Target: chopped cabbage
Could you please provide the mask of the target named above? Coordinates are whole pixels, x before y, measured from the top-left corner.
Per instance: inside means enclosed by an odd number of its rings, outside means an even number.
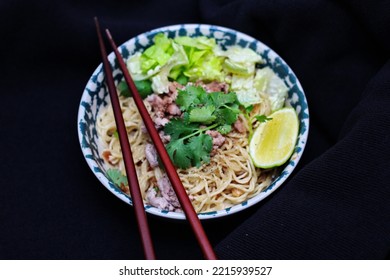
[[[224,66],[228,72],[241,75],[251,75],[255,73],[255,69],[256,63],[261,63],[263,61],[260,55],[259,55],[251,49],[247,48],[242,48],[238,46],[233,46],[228,49],[224,54],[228,57],[225,61]]]
[[[128,68],[134,80],[138,80],[151,79],[153,90],[158,93],[168,92],[168,78],[175,80],[183,74],[192,81],[200,80],[211,81],[215,80],[222,81],[224,77],[222,66],[224,58],[214,54],[214,49],[218,47],[214,39],[205,37],[198,37],[194,38],[182,36],[178,37],[173,40],[168,38],[164,33],[155,35],[154,44],[148,48],[142,53],[137,53],[130,57],[127,63]]]
[[[271,77],[271,78],[269,82],[267,91],[266,92],[271,102],[271,107],[273,112],[274,111],[280,109],[284,106],[287,95],[288,89],[287,87],[281,79],[275,74]]]
[[[260,93],[254,86],[254,81],[253,76],[234,75],[232,76],[231,85],[231,90],[235,92],[237,96],[238,101],[245,107],[247,107],[253,104],[257,104],[262,102],[262,99]]]
[[[192,81],[200,80],[207,81],[217,81],[229,83],[232,91],[236,92],[239,102],[245,107],[263,102],[263,98],[269,98],[271,105],[272,111],[282,108],[286,99],[288,88],[280,78],[268,67],[257,69],[256,65],[263,62],[263,58],[250,48],[242,48],[238,46],[232,46],[226,50],[222,50],[213,38],[180,36],[174,39],[168,38],[166,34],[161,33],[154,36],[154,44],[148,48],[142,53],[137,53],[130,57],[127,62],[127,66],[132,76],[135,81],[148,80],[152,81],[152,88],[155,93],[164,93],[168,92],[168,88],[169,80],[175,80],[182,79]]]
[[[215,39],[211,38],[208,38],[204,36],[194,38],[186,36],[181,36],[174,39],[175,42],[185,47],[196,48],[194,49],[205,50],[212,50],[216,45]]]
[[[288,89],[283,80],[276,75],[271,68],[265,67],[257,70],[254,79],[254,86],[259,92],[263,92],[269,98],[271,105],[271,110],[274,111],[279,109],[283,107],[287,96]]]

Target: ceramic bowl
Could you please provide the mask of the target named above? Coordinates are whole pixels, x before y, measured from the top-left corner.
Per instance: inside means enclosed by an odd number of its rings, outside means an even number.
[[[250,48],[262,56],[266,63],[285,83],[288,87],[288,101],[297,112],[300,126],[299,133],[294,152],[290,159],[283,167],[278,177],[266,188],[256,196],[239,204],[223,210],[197,214],[201,220],[222,217],[244,210],[258,203],[280,187],[291,174],[301,158],[308,137],[309,119],[309,113],[307,101],[303,90],[295,74],[283,59],[270,48],[258,40],[238,31],[219,26],[200,24],[184,24],[158,28],[139,35],[127,41],[118,47],[125,60],[137,51],[143,50],[152,44],[155,34],[163,32],[169,37],[182,36],[201,36],[214,37],[220,46],[225,47],[236,45],[246,48]],[[77,127],[82,153],[91,170],[101,183],[105,187],[113,194],[126,203],[132,204],[131,198],[110,181],[106,173],[107,168],[102,158],[99,150],[98,137],[96,129],[96,121],[100,110],[110,102],[108,93],[104,84],[104,75],[101,63],[92,74],[82,94],[78,114]],[[185,219],[185,214],[165,211],[145,204],[145,210],[150,214],[172,219]],[[108,55],[110,63],[114,66],[113,74],[116,84],[123,78],[113,52]]]

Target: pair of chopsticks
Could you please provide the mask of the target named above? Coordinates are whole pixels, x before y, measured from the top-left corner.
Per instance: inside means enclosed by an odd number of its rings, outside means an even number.
[[[217,259],[215,254],[206,234],[181,181],[160,137],[130,75],[123,59],[108,29],[106,29],[106,35],[117,58],[121,70],[124,76],[126,82],[133,95],[133,98],[138,109],[149,134],[153,142],[170,181],[193,231],[204,255],[205,259]],[[141,194],[135,167],[119,101],[112,73],[111,67],[108,61],[106,50],[103,41],[99,23],[95,16],[95,21],[103,63],[106,80],[113,109],[126,170],[129,186],[142,243],[146,259],[155,259],[155,254]]]

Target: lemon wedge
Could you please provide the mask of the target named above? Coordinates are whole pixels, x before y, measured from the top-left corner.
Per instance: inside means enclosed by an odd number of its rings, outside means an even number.
[[[270,120],[260,124],[255,130],[249,145],[249,153],[255,166],[263,169],[275,167],[282,165],[290,158],[294,150],[298,134],[299,123],[297,115],[293,108],[283,108],[274,112],[269,116]]]

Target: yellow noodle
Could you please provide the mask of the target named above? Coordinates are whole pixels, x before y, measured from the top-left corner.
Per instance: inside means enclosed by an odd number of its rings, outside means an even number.
[[[225,143],[211,156],[209,164],[205,164],[198,168],[192,167],[186,170],[178,169],[178,173],[197,212],[204,212],[221,210],[245,201],[250,198],[255,196],[270,184],[272,180],[273,172],[261,170],[255,167],[250,159],[248,151],[248,139],[246,134],[242,134],[234,131],[225,136]],[[155,182],[165,174],[159,167],[151,168],[144,154],[146,144],[151,142],[148,134],[142,131],[143,123],[133,99],[120,97],[120,101],[125,122],[140,184],[141,190],[145,203],[148,203],[146,193],[149,188],[154,186]],[[117,168],[126,175],[119,142],[115,133],[116,129],[112,108],[110,105],[102,109],[97,122],[97,131],[103,147],[103,151],[109,154],[107,164],[112,168]],[[251,113],[255,115],[262,114],[268,115],[270,111],[270,103],[266,97],[261,105],[256,105]],[[249,125],[244,116],[239,117],[248,131]],[[153,114],[150,104],[145,100],[145,104],[153,118]],[[128,187],[122,190],[129,194]]]

